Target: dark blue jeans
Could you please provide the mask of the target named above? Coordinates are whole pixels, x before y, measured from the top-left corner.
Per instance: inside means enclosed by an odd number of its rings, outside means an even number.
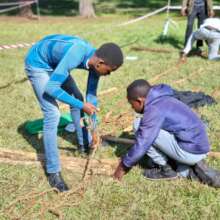
[[[192,13],[189,16],[188,14],[187,25],[185,36],[184,48],[185,47],[189,38],[193,31],[193,27],[195,19],[197,18],[198,20],[198,29],[200,26],[204,21],[207,18],[205,6],[200,7],[196,7],[196,5],[193,9]],[[197,43],[197,47],[199,47],[203,45],[202,41],[200,40],[198,40]]]

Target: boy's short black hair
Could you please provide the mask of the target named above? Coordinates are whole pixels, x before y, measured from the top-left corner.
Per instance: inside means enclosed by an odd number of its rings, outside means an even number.
[[[114,43],[106,43],[101,46],[101,47],[96,50],[96,56],[102,59],[103,59],[106,64],[111,66],[112,67],[118,67],[122,65],[123,63],[123,55],[122,51],[118,45]]]
[[[128,100],[136,100],[140,97],[144,97],[144,99],[147,95],[151,87],[151,86],[146,80],[142,79],[140,79],[133,81],[127,88],[127,96]]]

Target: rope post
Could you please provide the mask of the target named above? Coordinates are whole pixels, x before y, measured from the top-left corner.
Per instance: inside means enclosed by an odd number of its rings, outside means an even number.
[[[167,18],[169,18],[170,8],[171,4],[171,0],[168,0],[167,5]]]

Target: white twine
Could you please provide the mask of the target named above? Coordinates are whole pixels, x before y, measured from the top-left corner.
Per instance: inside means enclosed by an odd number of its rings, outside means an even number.
[[[118,25],[115,26],[117,27],[126,26],[126,25],[135,23],[144,19],[148,18],[161,12],[166,10],[167,8],[167,6],[166,6],[164,7],[163,7],[154,11],[143,16],[139,17],[135,19],[133,19],[129,21],[122,23]]]
[[[147,18],[163,11],[167,9],[167,6],[164,7],[159,9],[155,11],[145,15],[137,18],[135,19],[133,19],[127,22],[122,23],[118,25],[114,25],[112,28],[116,27],[125,26],[139,21]],[[5,45],[0,45],[0,50],[5,50],[9,49],[20,48],[29,47],[33,45],[35,43],[19,43],[21,44]],[[108,28],[104,29],[100,29],[100,31],[92,32],[90,33],[92,34],[103,31],[110,30],[109,26]]]
[[[34,2],[32,1],[20,1],[18,2],[10,2],[4,3],[0,3],[0,7],[3,6],[10,6],[24,4],[30,2]]]
[[[16,9],[25,7],[32,4],[36,3],[36,1],[31,1],[29,2],[23,3],[16,6],[4,9],[0,10],[0,13],[3,13],[11,11]]]
[[[137,18],[135,19],[130,20],[126,22],[120,23],[122,24],[115,25],[111,27],[104,28],[104,29],[102,28],[95,32],[88,32],[85,34],[95,34],[99,32],[108,31],[109,31],[113,28],[117,27],[121,27],[135,23],[144,19],[146,19],[150,17],[166,10],[174,9],[181,9],[181,6],[172,6],[166,5],[168,6],[165,6],[152,12],[145,15]],[[19,48],[29,47],[36,43],[34,42],[32,43],[24,43],[9,45],[0,45],[0,50],[10,49]],[[214,6],[214,9],[220,9],[220,6]],[[29,4],[32,4],[38,1],[33,1],[30,3],[29,1]]]
[[[113,28],[116,28],[126,26],[137,22],[148,18],[161,12],[166,10],[167,8],[167,6],[166,6],[164,7],[163,7],[154,11],[143,16],[141,16],[137,18],[130,20],[126,22],[120,23],[122,24],[113,25],[109,27],[109,26],[105,28],[101,27],[103,28],[98,29],[95,31],[84,32],[78,35],[82,36],[87,35],[92,35],[102,32],[111,32]]]
[[[9,45],[0,45],[0,50],[6,50],[11,49],[22,48],[29,47],[35,44],[35,42],[31,42],[33,43],[21,43]]]
[[[169,9],[174,10],[179,10],[183,7],[181,6],[169,6]],[[216,10],[220,10],[220,6],[213,6],[213,9]]]

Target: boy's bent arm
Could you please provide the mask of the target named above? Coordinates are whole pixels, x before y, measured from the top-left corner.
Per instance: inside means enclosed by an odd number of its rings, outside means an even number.
[[[136,164],[146,153],[154,142],[158,135],[164,120],[164,116],[154,107],[150,107],[149,109],[144,112],[144,116],[142,120],[141,121],[139,128],[136,134],[136,142],[133,146],[123,158],[123,163],[126,167],[130,168]]]
[[[49,80],[45,89],[45,92],[54,98],[58,99],[60,101],[75,107],[82,109],[84,103],[70,95],[64,90],[60,87],[65,81],[70,73],[71,70],[75,68],[83,61],[85,53],[85,49],[82,45],[78,44],[76,44],[71,47],[64,56],[52,74]]]

